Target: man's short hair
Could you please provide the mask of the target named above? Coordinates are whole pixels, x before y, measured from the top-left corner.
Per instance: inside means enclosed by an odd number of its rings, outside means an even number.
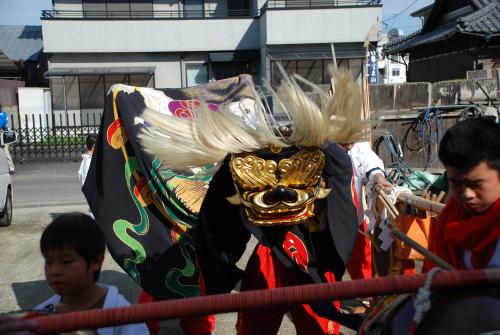
[[[46,227],[41,236],[40,244],[41,254],[46,255],[49,250],[61,250],[67,247],[72,249],[86,260],[88,265],[100,255],[104,255],[105,249],[105,240],[104,235],[94,220],[88,215],[81,213],[66,213],[57,217]],[[98,280],[100,269],[94,275],[94,280]]]
[[[86,144],[87,150],[90,150],[95,144],[97,140],[97,135],[95,134],[88,134],[86,138]]]
[[[480,118],[474,118],[459,122],[449,129],[442,138],[439,148],[439,157],[443,165],[466,171],[484,162],[491,168],[497,170],[500,174],[500,125],[490,119]]]

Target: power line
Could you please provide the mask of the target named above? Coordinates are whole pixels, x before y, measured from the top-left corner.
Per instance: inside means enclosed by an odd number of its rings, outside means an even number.
[[[418,2],[420,0],[414,0],[412,3],[403,10],[389,18],[385,20],[383,20],[384,24],[386,21],[392,20],[404,13],[404,12],[410,8]]]

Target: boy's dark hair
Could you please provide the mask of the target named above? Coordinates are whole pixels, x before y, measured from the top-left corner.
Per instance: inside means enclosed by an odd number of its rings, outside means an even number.
[[[491,120],[483,118],[474,118],[459,122],[449,129],[442,138],[439,148],[439,157],[442,163],[447,166],[466,171],[484,162],[492,169],[497,170],[500,177],[500,125]]]
[[[86,260],[88,267],[93,260],[99,256],[104,254],[105,250],[105,240],[104,235],[94,220],[88,215],[80,213],[69,213],[60,215],[56,218],[46,227],[41,236],[40,245],[41,252],[44,256],[50,250],[61,250],[67,247],[72,249]],[[94,281],[97,281],[100,273],[100,269],[94,273]]]
[[[97,139],[97,135],[95,134],[88,134],[86,138],[86,144],[87,150],[90,150],[96,143]]]

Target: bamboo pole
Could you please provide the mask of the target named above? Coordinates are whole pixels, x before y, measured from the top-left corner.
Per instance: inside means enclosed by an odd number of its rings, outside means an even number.
[[[437,195],[436,202],[437,202],[441,203],[446,194],[444,191],[441,191],[438,196]]]
[[[440,203],[436,201],[428,200],[421,197],[409,194],[402,193],[398,195],[398,200],[420,209],[439,214],[445,206],[445,204]]]
[[[396,217],[399,215],[399,211],[396,208],[392,203],[385,193],[386,192],[380,191],[379,194],[383,199],[383,203],[387,205],[386,207],[389,207],[392,212]]]

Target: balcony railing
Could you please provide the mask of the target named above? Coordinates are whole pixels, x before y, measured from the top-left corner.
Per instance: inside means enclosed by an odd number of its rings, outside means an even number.
[[[93,11],[69,10],[42,10],[42,19],[188,19],[211,18],[249,18],[258,17],[260,11],[249,9],[240,9],[238,10],[227,10],[223,11],[217,10],[169,10],[139,11],[115,11],[111,10]]]
[[[332,7],[355,6],[378,6],[381,4],[381,0],[316,0],[269,0],[264,4],[263,8],[312,8],[316,7],[327,8]]]
[[[253,18],[258,17],[267,9],[295,9],[318,8],[353,7],[354,6],[380,6],[382,0],[269,0],[259,9],[241,9],[219,10],[204,9],[196,10],[161,10],[139,11],[127,10],[129,11],[101,10],[97,11],[89,10],[43,10],[41,19],[115,19],[119,20],[128,19],[195,19],[218,18]]]

